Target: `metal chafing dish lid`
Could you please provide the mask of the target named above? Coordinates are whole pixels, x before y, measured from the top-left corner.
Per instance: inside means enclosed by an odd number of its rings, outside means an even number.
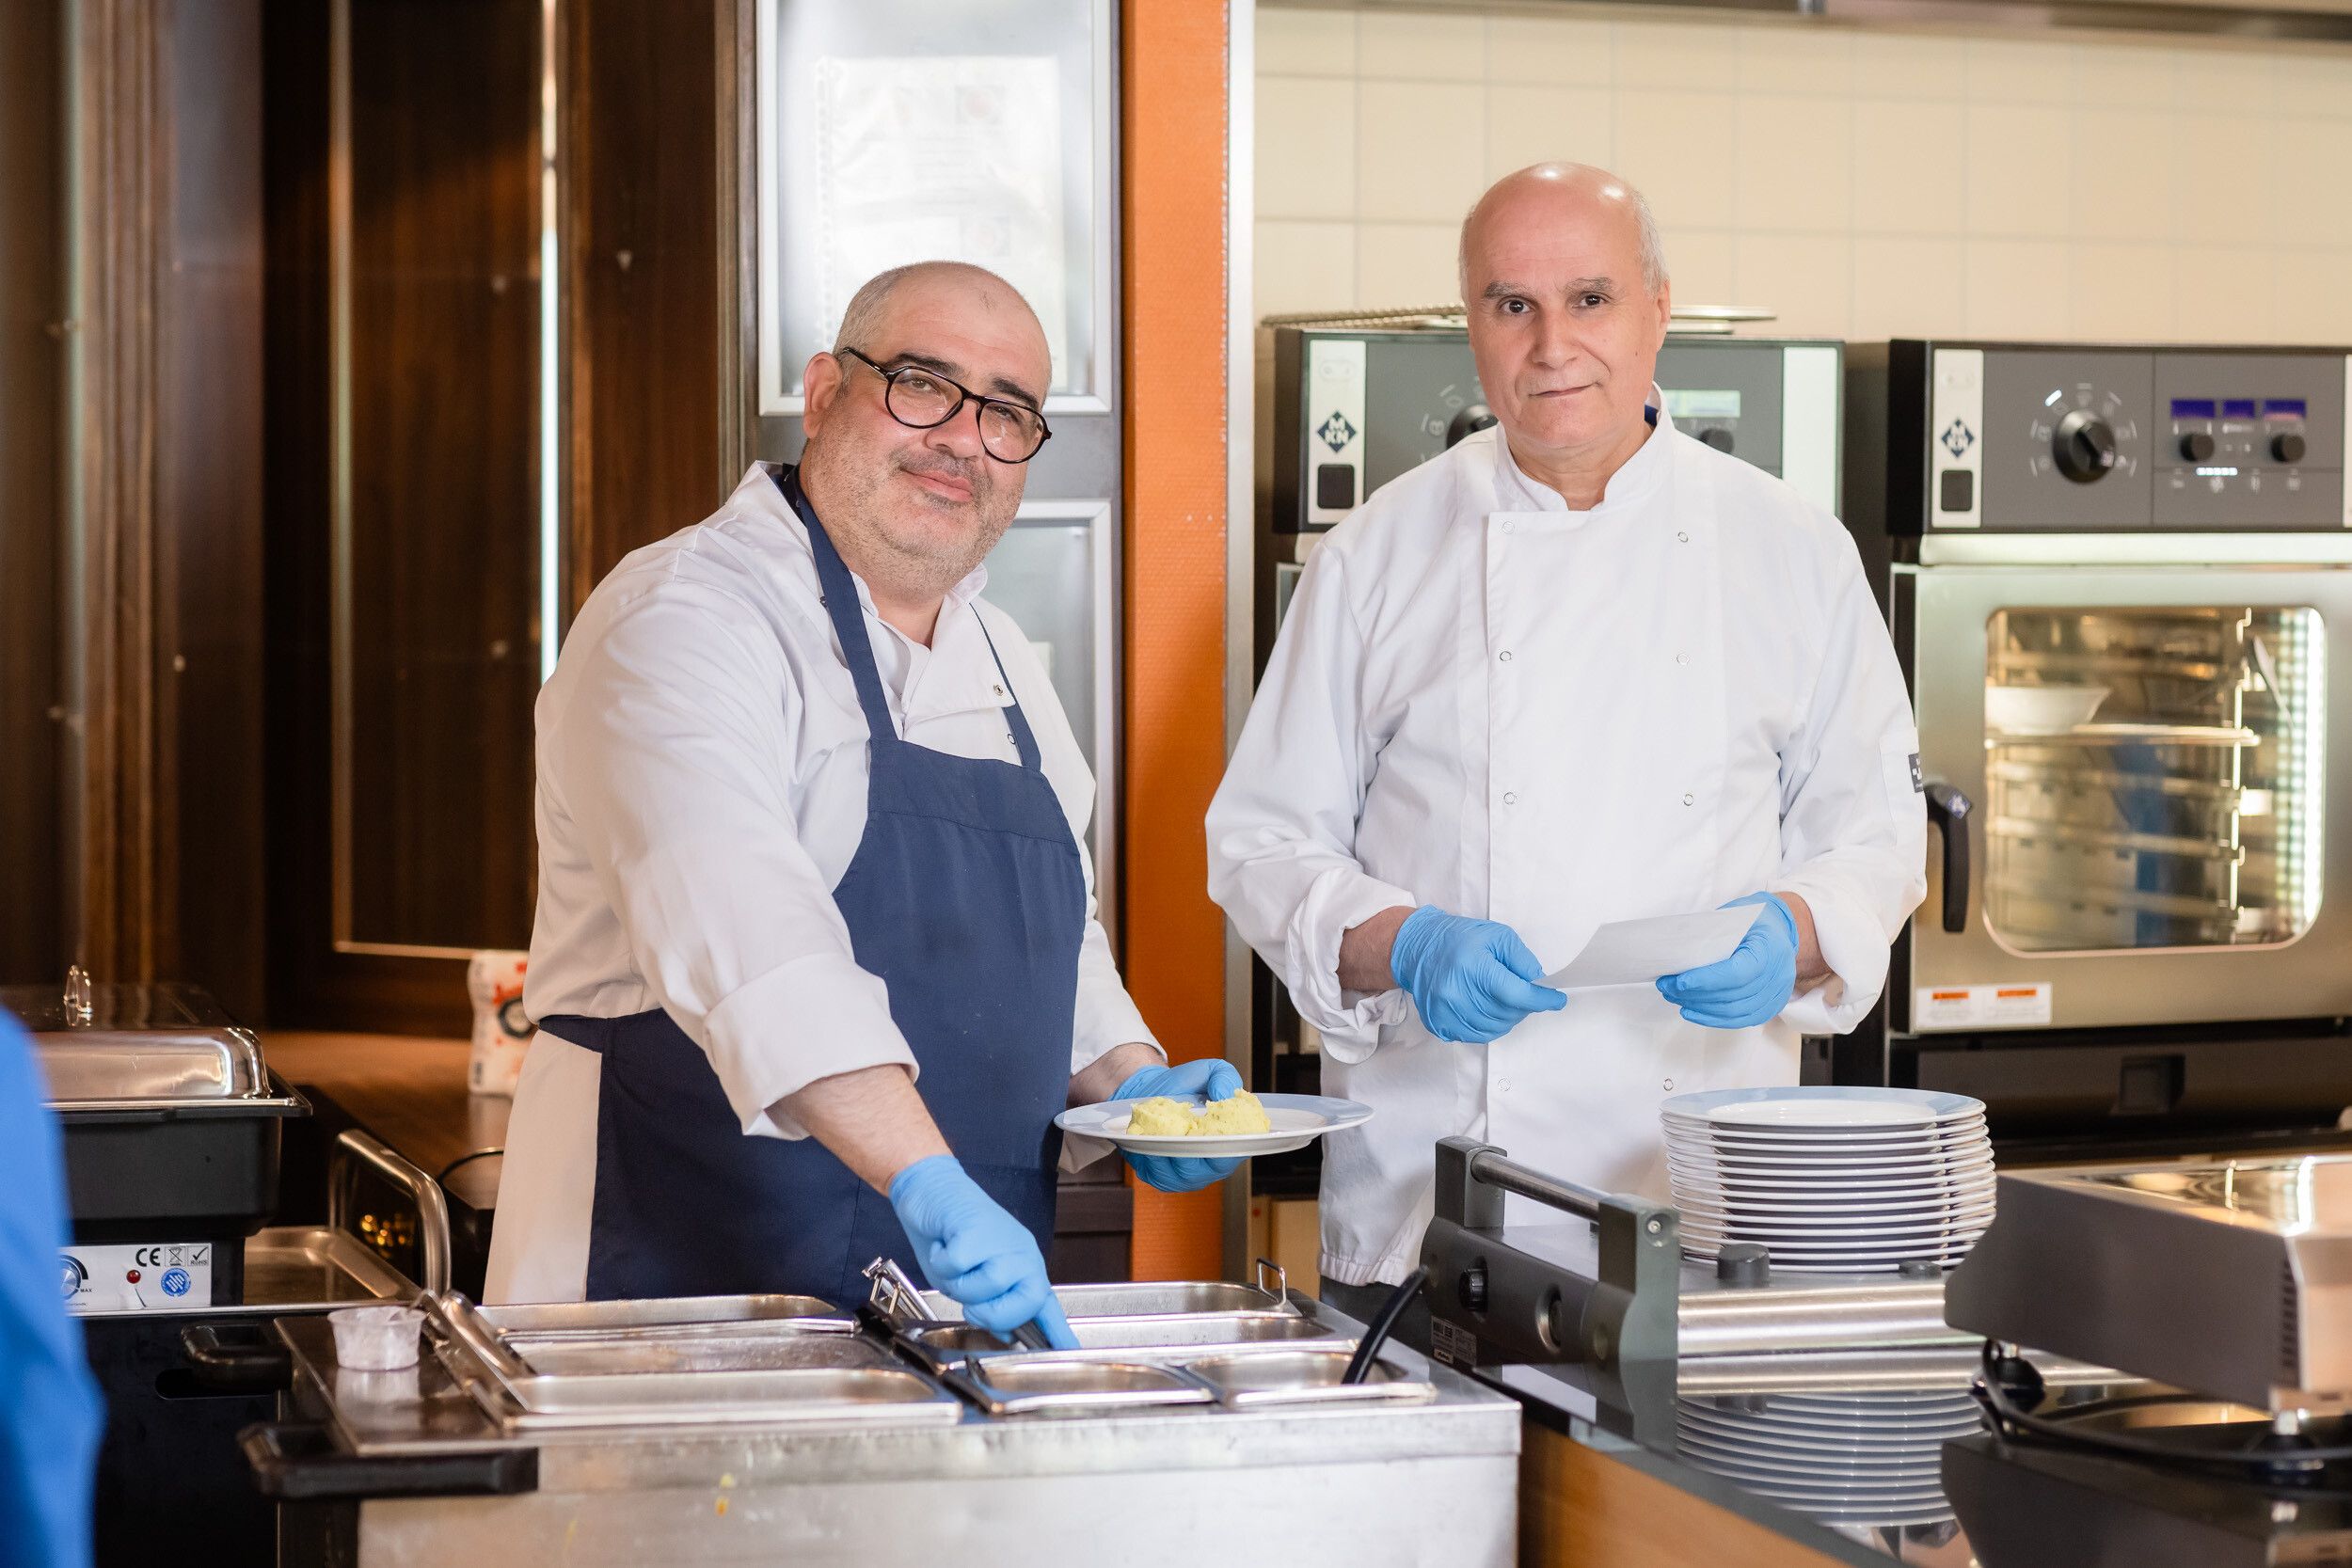
[[[258,1038],[233,1024],[209,995],[192,987],[166,984],[94,985],[76,969],[64,989],[35,986],[0,987],[0,1006],[16,1014],[27,1027],[49,1086],[49,1104],[58,1110],[115,1108],[129,1104],[209,1104],[266,1098],[272,1091]]]

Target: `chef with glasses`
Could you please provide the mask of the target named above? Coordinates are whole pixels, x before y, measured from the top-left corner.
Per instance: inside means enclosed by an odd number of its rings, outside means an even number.
[[[846,1304],[866,1294],[865,1264],[888,1255],[990,1329],[1073,1341],[1046,1277],[1060,1145],[1051,1118],[1065,1106],[1149,1094],[1227,1098],[1242,1085],[1222,1060],[1169,1067],[1121,983],[1095,911],[1084,832],[1095,786],[1043,668],[1010,618],[982,598],[986,556],[1015,517],[1028,462],[1052,434],[1041,411],[1051,365],[1040,322],[1009,284],[978,267],[929,261],[879,275],[850,300],[834,349],[804,370],[806,446],[796,467],[756,465],[712,517],[624,559],[583,605],[536,706],[539,892],[525,1002],[539,1029],[516,1091],[485,1293],[494,1303],[786,1291]],[[1132,1158],[1141,1180],[1169,1191],[1221,1180],[1234,1161]]]

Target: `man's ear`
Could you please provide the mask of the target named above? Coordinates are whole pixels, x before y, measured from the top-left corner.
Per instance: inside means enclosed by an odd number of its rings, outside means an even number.
[[[809,358],[803,372],[804,411],[803,420],[804,434],[812,436],[817,433],[833,401],[839,391],[845,380],[841,362],[829,353],[820,351]]]

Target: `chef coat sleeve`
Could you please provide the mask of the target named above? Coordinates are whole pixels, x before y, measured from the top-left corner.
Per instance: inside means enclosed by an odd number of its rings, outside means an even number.
[[[1811,911],[1820,952],[1833,975],[1826,984],[1793,999],[1781,1015],[1804,1033],[1827,1034],[1850,1031],[1876,1002],[1886,981],[1890,944],[1925,894],[1925,812],[1914,777],[1918,744],[1911,705],[1888,632],[1850,541],[1840,531],[1832,568],[1834,581],[1820,662],[1802,731],[1782,760],[1782,863],[1772,891],[1800,894]]]
[[[1239,741],[1206,817],[1210,893],[1243,937],[1282,980],[1302,1019],[1321,1031],[1324,1051],[1344,1063],[1364,1060],[1377,1048],[1380,1027],[1406,1018],[1411,1006],[1401,989],[1365,994],[1343,990],[1336,973],[1343,933],[1386,910],[1421,903],[1414,894],[1368,874],[1355,856],[1357,827],[1378,758],[1377,741],[1365,729],[1361,697],[1366,639],[1350,596],[1343,551],[1328,541],[1307,562]]]
[[[779,643],[749,607],[723,593],[673,580],[621,608],[598,639],[581,650],[560,711],[542,718],[539,783],[566,816],[626,935],[636,966],[662,1007],[708,1056],[745,1133],[798,1138],[808,1135],[777,1103],[819,1078],[891,1063],[917,1071],[913,1053],[890,1015],[884,982],[855,963],[848,927],[800,835],[786,792],[803,702]]]
[[[1078,847],[1086,884],[1087,917],[1079,956],[1071,1063],[1073,1077],[1121,1044],[1141,1043],[1162,1052],[1124,986],[1098,913],[1094,868],[1088,847],[1088,830],[1096,800],[1096,782],[1044,665],[1016,624],[996,606],[985,605],[982,613],[992,644],[1038,743],[1041,768],[1061,806]]]

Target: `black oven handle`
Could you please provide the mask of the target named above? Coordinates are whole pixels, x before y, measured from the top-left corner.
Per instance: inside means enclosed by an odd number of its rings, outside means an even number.
[[[1973,810],[1973,803],[1963,792],[1949,784],[1929,783],[1923,790],[1929,816],[1939,831],[1942,842],[1942,928],[1948,933],[1960,934],[1966,930],[1970,876],[1970,836],[1967,820]]]

